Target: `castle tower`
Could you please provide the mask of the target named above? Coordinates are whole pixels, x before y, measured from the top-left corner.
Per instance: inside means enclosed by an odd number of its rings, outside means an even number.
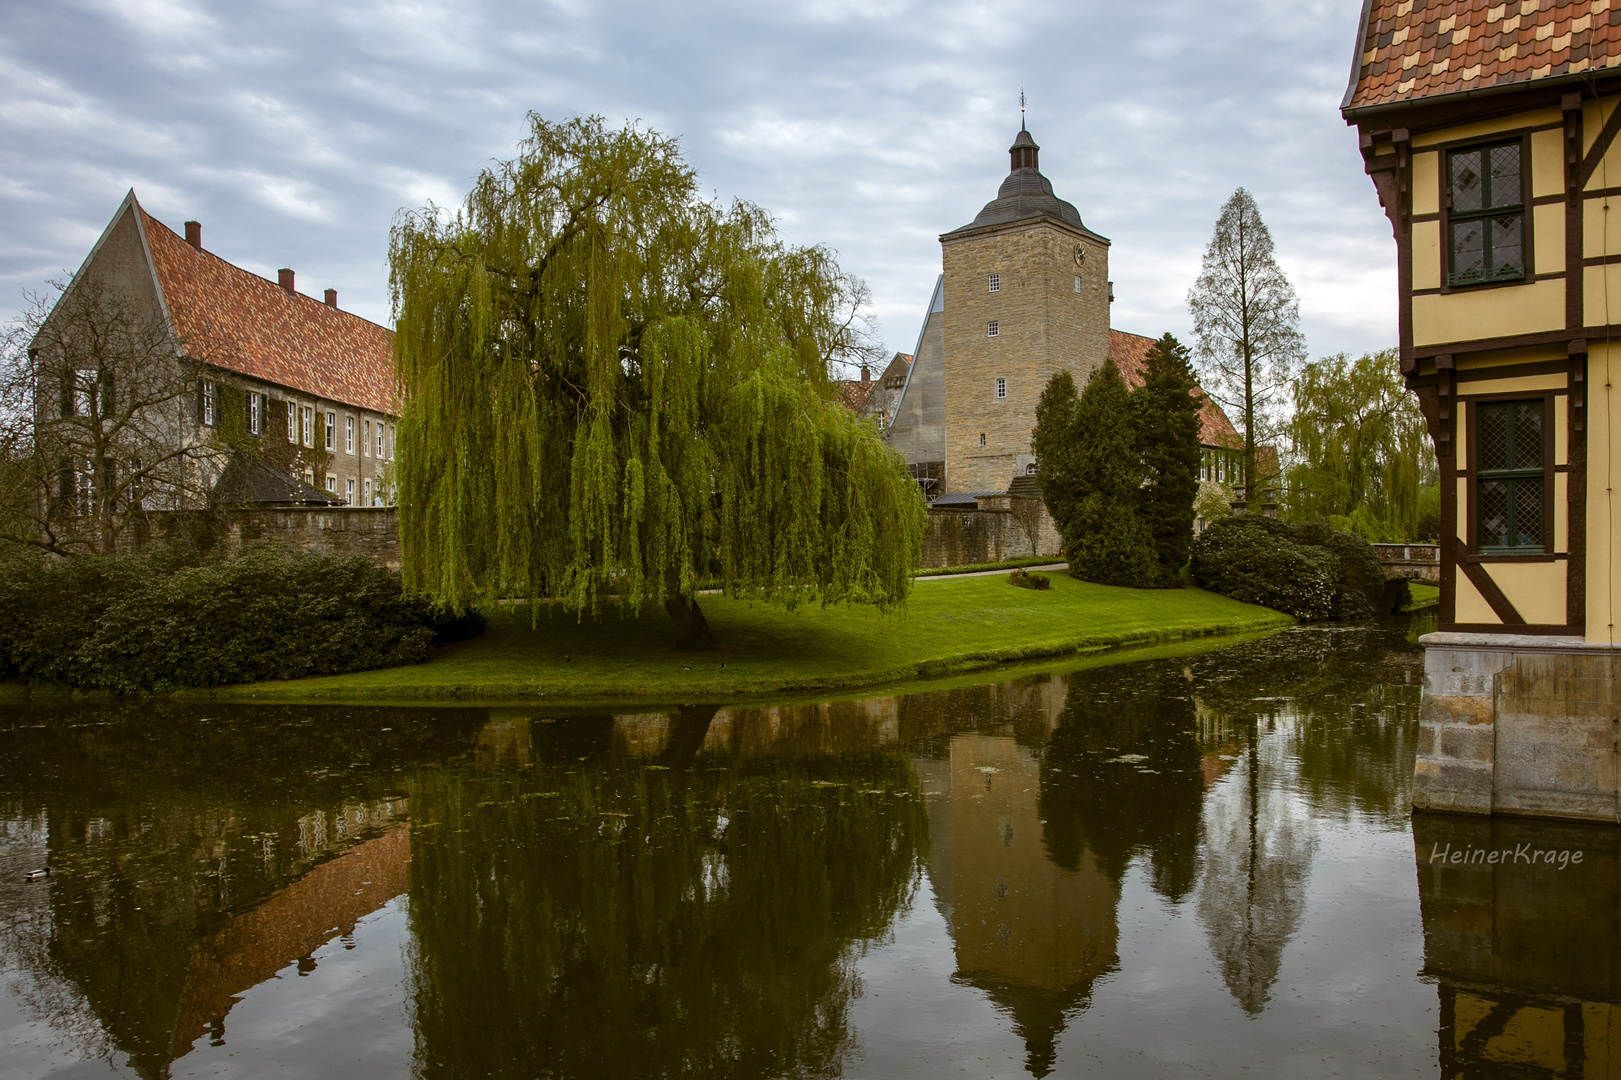
[[[939,316],[943,316],[944,492],[1003,491],[1032,464],[1031,437],[1039,396],[1053,373],[1068,368],[1081,388],[1103,363],[1110,349],[1108,254],[1110,241],[1086,228],[1074,206],[1058,198],[1038,166],[1039,147],[1023,126],[1010,149],[1010,170],[997,195],[971,223],[941,236],[944,273]]]

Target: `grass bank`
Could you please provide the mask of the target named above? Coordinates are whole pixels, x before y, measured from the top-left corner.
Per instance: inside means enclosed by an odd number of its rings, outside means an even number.
[[[1114,647],[1280,628],[1293,622],[1288,616],[1196,589],[1140,591],[1093,585],[1056,573],[1047,592],[1013,588],[1003,577],[943,578],[918,582],[906,611],[888,614],[864,607],[803,608],[794,612],[707,595],[701,605],[724,648],[716,653],[686,654],[672,649],[673,629],[660,608],[636,617],[584,623],[548,607],[532,628],[527,606],[505,607],[491,616],[486,634],[474,640],[443,647],[425,664],[319,678],[232,686],[186,696],[259,701],[550,701],[705,700],[847,690],[981,670],[1014,661],[1071,656]]]
[[[1409,583],[1410,601],[1401,609],[1405,612],[1415,611],[1424,608],[1438,605],[1439,587],[1423,582],[1414,581]]]

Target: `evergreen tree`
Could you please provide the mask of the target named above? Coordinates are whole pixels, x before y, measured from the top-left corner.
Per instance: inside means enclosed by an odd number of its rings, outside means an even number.
[[[828,366],[860,352],[860,282],[841,272],[827,249],[790,247],[777,238],[767,213],[741,201],[727,208],[704,200],[674,141],[635,126],[609,131],[599,117],[554,124],[534,115],[518,157],[484,170],[458,213],[432,207],[400,216],[391,239],[391,277],[403,416],[400,431],[401,536],[406,583],[457,609],[498,597],[558,598],[572,611],[596,614],[615,596],[634,610],[647,601],[664,604],[686,648],[715,644],[694,597],[700,580],[716,580],[729,595],[773,602],[904,601],[919,552],[925,511],[904,464],[869,428],[832,400]]]
[[[1195,515],[1194,504],[1198,495],[1201,448],[1200,403],[1186,348],[1169,332],[1148,349],[1144,385],[1131,394],[1136,421],[1139,454],[1147,476],[1140,492],[1141,514],[1153,537],[1162,584],[1173,585],[1189,556]]]
[[[1140,490],[1144,479],[1130,395],[1112,358],[1095,374],[1071,409],[1068,404],[1074,393],[1071,377],[1062,371],[1051,380],[1038,407],[1038,438],[1033,440],[1038,459],[1038,478],[1064,542],[1071,575],[1095,583],[1145,588],[1159,583],[1153,536],[1139,511]]]

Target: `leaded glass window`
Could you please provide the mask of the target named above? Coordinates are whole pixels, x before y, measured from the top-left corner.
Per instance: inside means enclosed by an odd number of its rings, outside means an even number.
[[[1480,552],[1538,552],[1546,550],[1545,506],[1545,407],[1542,399],[1483,404],[1476,407],[1477,539]]]
[[[1451,152],[1448,159],[1448,178],[1451,197],[1449,219],[1449,283],[1454,286],[1523,279],[1525,275],[1524,206],[1521,142]]]

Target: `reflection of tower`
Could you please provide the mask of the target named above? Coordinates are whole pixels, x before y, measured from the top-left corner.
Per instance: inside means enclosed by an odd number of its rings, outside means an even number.
[[[948,763],[919,762],[919,774],[929,792],[932,844],[929,870],[935,893],[946,907],[955,943],[957,978],[982,989],[1012,1016],[1016,1031],[1027,1045],[1027,1067],[1034,1076],[1045,1076],[1053,1065],[1056,1036],[1064,1029],[1066,1013],[1085,1005],[1095,978],[1116,966],[1118,885],[1102,872],[1089,851],[1075,872],[1063,869],[1048,858],[1041,838],[1039,756],[1009,738],[964,733],[950,739]]]
[[[1282,951],[1298,928],[1303,914],[1305,886],[1315,845],[1307,809],[1280,784],[1285,755],[1279,738],[1261,739],[1253,728],[1247,749],[1229,774],[1216,784],[1205,804],[1205,869],[1197,910],[1227,988],[1252,1017],[1262,1012],[1281,967]]]

